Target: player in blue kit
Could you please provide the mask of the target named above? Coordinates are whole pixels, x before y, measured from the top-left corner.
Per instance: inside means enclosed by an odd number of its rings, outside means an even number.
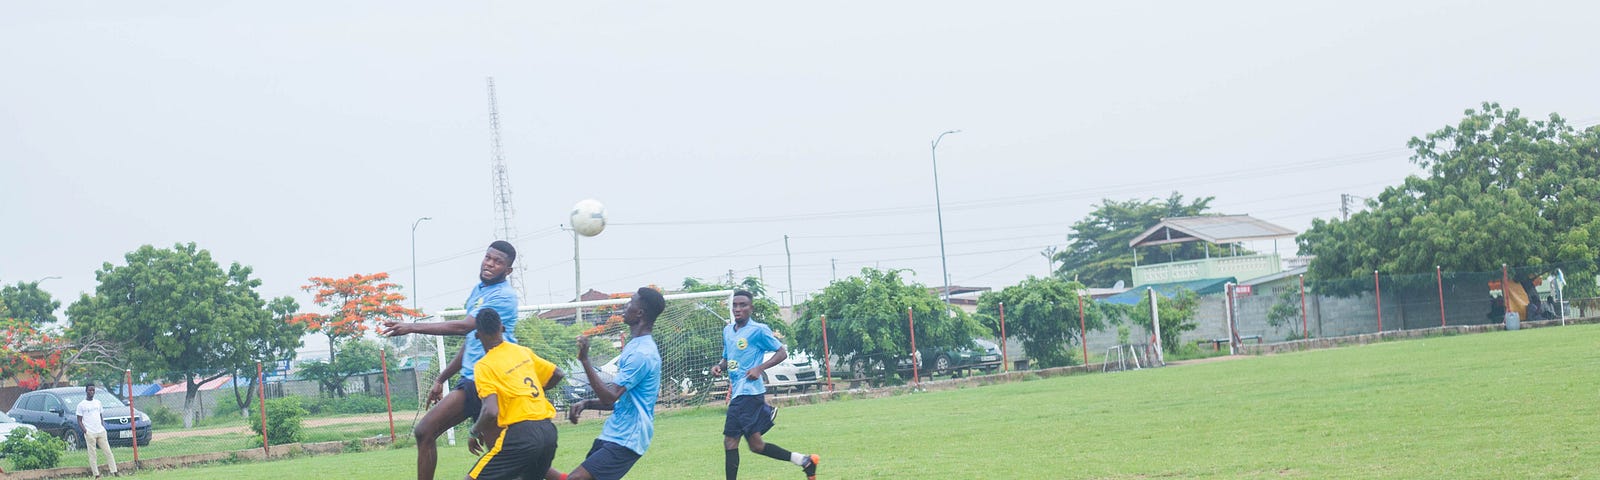
[[[515,290],[507,280],[516,256],[515,248],[507,241],[494,241],[488,248],[480,265],[479,282],[472,290],[465,304],[466,319],[435,323],[409,323],[387,320],[380,332],[386,336],[396,336],[409,334],[450,335],[464,335],[466,340],[454,360],[442,368],[425,400],[424,405],[434,405],[416,425],[413,432],[418,451],[417,480],[432,480],[437,466],[437,437],[447,429],[469,418],[477,419],[482,406],[474,380],[474,365],[485,356],[484,346],[475,335],[477,313],[486,308],[495,310],[501,319],[505,341],[516,344],[512,334],[517,322],[518,301]],[[445,383],[459,371],[461,378],[448,393],[444,393]]]
[[[764,442],[763,435],[774,425],[775,409],[765,402],[765,388],[762,382],[762,372],[787,358],[786,348],[774,335],[767,325],[751,320],[753,296],[750,292],[740,290],[733,294],[732,307],[735,320],[723,329],[724,345],[722,360],[710,370],[713,376],[728,372],[731,398],[729,403],[724,426],[725,473],[728,480],[736,480],[739,466],[738,438],[744,437],[751,451],[779,460],[791,462],[799,466],[809,480],[814,480],[820,457],[786,450],[774,444]],[[762,361],[766,352],[777,352],[769,359]]]
[[[590,385],[599,386],[593,390],[598,398],[579,402],[570,408],[568,419],[576,424],[580,414],[585,409],[612,411],[584,461],[568,475],[552,469],[544,476],[548,480],[620,480],[647,450],[653,436],[653,414],[659,396],[662,362],[652,331],[656,320],[666,306],[664,297],[656,290],[646,287],[639,289],[625,308],[622,321],[629,326],[629,339],[619,356],[617,373],[610,382],[603,382],[597,370],[588,359],[589,337],[578,337],[578,355]]]

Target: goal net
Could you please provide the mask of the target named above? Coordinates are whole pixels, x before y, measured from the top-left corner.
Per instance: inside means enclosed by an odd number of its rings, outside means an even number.
[[[582,334],[590,337],[590,360],[606,381],[617,373],[616,358],[629,338],[629,329],[622,321],[622,309],[631,299],[632,291],[604,300],[519,306],[519,319],[512,333],[518,344],[528,347],[541,357],[553,362],[567,374],[567,380],[547,393],[551,402],[558,408],[564,408],[573,402],[596,397],[577,359],[576,338]],[[664,295],[668,306],[658,317],[652,332],[662,357],[662,377],[659,404],[663,406],[680,405],[697,405],[720,399],[726,394],[726,384],[711,377],[708,370],[720,359],[722,344],[722,329],[731,319],[731,290],[670,294]],[[438,316],[448,319],[460,319],[466,314],[462,309],[442,311]],[[453,356],[460,343],[456,341],[443,352],[445,358]]]

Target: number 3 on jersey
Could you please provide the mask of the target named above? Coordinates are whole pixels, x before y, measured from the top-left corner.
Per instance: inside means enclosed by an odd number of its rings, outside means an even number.
[[[523,382],[531,388],[531,397],[536,398],[540,398],[542,390],[539,385],[536,384],[535,380],[530,377],[525,377]]]

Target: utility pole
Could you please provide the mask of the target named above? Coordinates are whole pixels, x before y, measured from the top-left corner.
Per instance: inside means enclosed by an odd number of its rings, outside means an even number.
[[[1341,194],[1340,204],[1341,203],[1340,209],[1342,220],[1348,220],[1349,216],[1349,210],[1350,194]]]
[[[837,280],[837,259],[832,257],[831,262],[831,277],[830,282]]]
[[[789,245],[789,236],[784,234],[784,241],[786,256],[786,266],[788,281],[788,286],[789,306],[792,308],[794,304],[794,290],[792,276],[792,258]]]

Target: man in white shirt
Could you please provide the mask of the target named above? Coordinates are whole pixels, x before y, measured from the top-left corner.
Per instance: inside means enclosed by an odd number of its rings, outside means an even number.
[[[100,478],[99,466],[97,456],[97,450],[104,450],[111,474],[115,476],[119,476],[117,464],[108,442],[107,432],[103,423],[102,413],[103,407],[100,401],[94,399],[96,391],[94,383],[90,381],[85,388],[85,399],[76,406],[76,413],[80,429],[83,433],[84,444],[88,452],[91,471],[95,478]]]

